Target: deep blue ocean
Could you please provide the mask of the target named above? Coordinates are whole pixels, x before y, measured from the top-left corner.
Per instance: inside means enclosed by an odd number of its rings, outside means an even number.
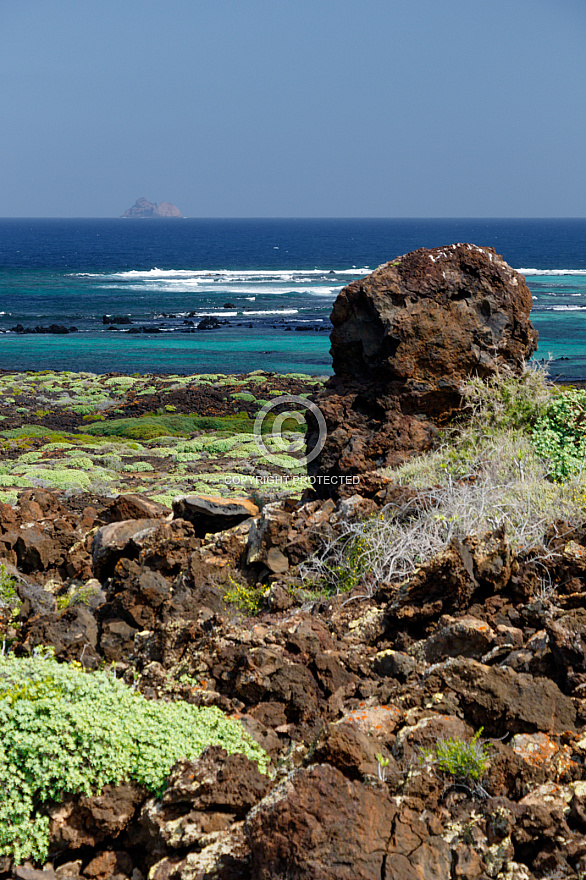
[[[551,360],[550,373],[570,379],[586,379],[586,219],[540,220],[262,219],[238,220],[0,219],[0,369],[146,373],[239,373],[257,369],[325,375],[331,372],[329,341],[331,306],[340,288],[385,262],[414,249],[464,242],[493,247],[514,267],[525,274],[534,298],[533,321],[541,336],[537,358]],[[24,333],[13,330],[53,325],[78,328],[67,334]],[[215,329],[196,329],[205,316],[221,322]],[[103,322],[123,318],[115,324]]]

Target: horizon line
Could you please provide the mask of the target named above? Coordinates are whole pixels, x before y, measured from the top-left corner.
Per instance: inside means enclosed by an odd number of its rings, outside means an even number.
[[[500,221],[513,220],[586,220],[586,216],[573,215],[507,216],[486,215],[454,216],[414,216],[408,215],[402,216],[317,216],[222,216],[143,217],[103,216],[51,216],[47,215],[29,216],[10,216],[0,216],[0,221],[9,220],[123,220],[139,221],[146,220],[169,222],[184,220],[281,220],[310,221],[359,220],[433,221],[444,220],[477,221],[496,220]]]

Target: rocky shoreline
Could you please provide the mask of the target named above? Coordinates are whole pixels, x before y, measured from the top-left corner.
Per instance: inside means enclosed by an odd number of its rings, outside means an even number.
[[[336,380],[327,383],[300,376],[121,377],[63,374],[0,374],[3,500],[0,504],[1,610],[0,706],[5,723],[18,709],[24,732],[36,708],[42,728],[54,702],[76,694],[57,677],[55,663],[88,681],[108,670],[110,679],[150,705],[219,710],[265,753],[267,765],[211,741],[199,757],[174,762],[161,789],[132,774],[92,790],[67,775],[75,749],[75,712],[55,721],[65,754],[48,754],[68,782],[54,781],[51,797],[38,786],[30,803],[37,843],[23,834],[20,859],[0,822],[1,876],[32,880],[419,880],[532,880],[586,877],[586,493],[580,476],[554,480],[535,450],[552,400],[565,406],[561,420],[580,456],[582,399],[578,391],[555,395],[523,370],[521,348],[534,345],[530,325],[519,318],[505,322],[480,289],[494,272],[515,288],[515,279],[486,248],[423,257],[452,314],[470,318],[486,385],[472,368],[447,385],[427,367],[408,325],[411,303],[399,304],[364,360],[349,327],[336,318],[338,343],[349,347]],[[360,478],[320,498],[292,457],[261,456],[251,427],[264,406],[282,395],[317,399],[327,412],[328,444],[312,468],[319,475],[338,469]],[[355,326],[374,319],[366,282],[343,295]],[[45,663],[46,675],[8,687],[7,665],[26,662]],[[0,753],[5,797],[31,779]],[[298,492],[266,490],[269,480],[298,476]],[[468,288],[441,260],[457,258],[473,280]],[[429,390],[439,390],[456,423],[446,434],[446,415]],[[399,364],[420,356],[419,367],[401,377]],[[30,759],[16,729],[13,754]],[[394,377],[393,395],[370,371]],[[404,268],[421,273],[421,253]],[[395,285],[400,260],[387,264]],[[503,375],[508,354],[516,367]],[[483,313],[490,330],[476,323]]]

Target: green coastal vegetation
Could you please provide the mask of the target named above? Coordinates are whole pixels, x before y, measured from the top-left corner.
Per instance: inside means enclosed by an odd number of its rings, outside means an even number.
[[[271,436],[266,439],[268,448],[277,455],[269,464],[258,447],[254,432],[255,414],[268,402],[292,388],[304,397],[321,382],[298,373],[276,378],[261,371],[243,377],[208,374],[193,376],[99,376],[89,373],[45,372],[0,374],[0,501],[13,503],[22,489],[36,486],[54,488],[73,493],[85,492],[103,495],[138,491],[167,506],[177,494],[244,495],[256,485],[255,473],[292,472],[300,474],[295,461]],[[299,438],[300,426],[294,422],[286,426],[285,440]],[[271,413],[262,423],[262,433],[269,433],[275,416]]]
[[[303,568],[306,579],[316,588],[332,593],[351,591],[360,585],[371,595],[380,583],[405,578],[455,540],[503,529],[513,549],[546,553],[546,535],[556,521],[564,521],[568,529],[582,522],[586,513],[586,392],[572,387],[559,387],[548,382],[544,370],[527,367],[521,377],[499,374],[487,382],[472,378],[462,390],[466,410],[458,423],[444,430],[438,449],[382,472],[398,485],[415,491],[401,504],[390,505],[363,521],[348,521]]]
[[[568,526],[583,522],[586,511],[586,391],[549,384],[543,371],[527,368],[520,377],[502,373],[485,382],[473,378],[461,389],[465,406],[459,421],[444,430],[439,447],[383,474],[410,492],[403,503],[391,505],[364,519],[341,522],[316,554],[300,567],[301,581],[308,597],[354,592],[370,597],[383,581],[400,582],[457,538],[503,530],[514,550],[546,555],[547,534],[554,522],[563,520]],[[3,411],[0,430],[2,500],[12,502],[23,488],[43,485],[73,495],[92,493],[109,496],[122,491],[137,491],[167,504],[180,492],[230,493],[229,475],[238,476],[241,495],[246,478],[268,470],[252,429],[255,415],[267,401],[301,378],[260,375],[245,377],[97,377],[90,374],[29,374],[0,376]],[[0,855],[41,862],[47,857],[49,820],[45,808],[72,793],[94,794],[106,784],[132,779],[157,796],[163,791],[170,769],[179,758],[195,759],[211,743],[248,756],[266,772],[269,758],[238,722],[215,707],[198,708],[182,700],[148,700],[105,668],[90,673],[77,664],[57,663],[49,653],[39,651],[29,658],[3,652],[0,663]],[[451,738],[420,754],[422,762],[472,787],[481,785],[490,754],[479,731],[467,741]],[[228,577],[225,599],[248,617],[263,608],[263,589]],[[196,395],[204,388],[229,390],[214,414],[196,411]],[[19,609],[12,576],[0,570],[0,605],[10,615]],[[290,474],[295,461],[283,454],[282,470]],[[201,397],[202,408],[211,409],[209,398]]]
[[[268,463],[254,433],[254,416],[267,401],[284,392],[291,382],[305,382],[304,397],[321,386],[320,380],[296,374],[280,377],[260,372],[243,377],[214,374],[194,376],[99,376],[87,373],[29,373],[0,375],[0,396],[3,412],[0,422],[0,500],[12,503],[23,488],[38,486],[60,489],[67,494],[92,493],[107,497],[120,492],[139,492],[168,506],[177,494],[250,495],[261,502],[256,491],[258,475],[295,473],[297,494],[307,485],[295,459],[270,444],[280,456]],[[439,447],[383,474],[415,492],[403,505],[393,505],[362,521],[348,523],[301,569],[306,587],[326,593],[349,592],[361,583],[371,592],[377,583],[406,576],[454,539],[504,528],[514,549],[542,546],[551,523],[558,519],[575,524],[586,512],[586,391],[550,384],[543,369],[527,367],[521,377],[501,373],[487,382],[472,378],[462,390],[465,408],[460,422],[444,430]],[[194,396],[205,390],[226,393],[217,415],[177,411],[193,408]],[[233,593],[244,610],[259,609],[258,594],[250,600],[248,587],[241,586]],[[299,437],[299,425],[293,424],[287,438]],[[66,421],[73,413],[78,421],[74,427]],[[273,488],[269,501],[283,493]],[[57,428],[60,421],[69,426],[67,430]],[[270,385],[281,379],[281,388]],[[262,427],[270,430],[270,418]]]
[[[240,722],[228,717],[217,707],[199,708],[182,701],[169,702],[148,700],[107,671],[85,672],[80,664],[61,664],[39,651],[39,656],[17,658],[9,654],[0,658],[0,725],[2,729],[0,748],[0,855],[10,855],[18,864],[28,858],[46,860],[49,839],[49,817],[40,811],[48,802],[60,802],[67,793],[92,794],[101,790],[104,785],[133,780],[155,794],[161,794],[171,768],[178,759],[195,759],[209,745],[219,745],[231,754],[240,752],[253,760],[266,771],[267,755],[246,733]]]

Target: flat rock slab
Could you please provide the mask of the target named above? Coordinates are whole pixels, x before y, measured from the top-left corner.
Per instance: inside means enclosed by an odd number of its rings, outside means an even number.
[[[195,495],[189,496],[179,496],[173,500],[173,515],[175,519],[182,519],[192,523],[197,537],[205,537],[206,534],[219,532],[231,528],[244,520],[259,515],[259,508],[251,501],[247,499],[232,499],[228,500],[218,497]]]

